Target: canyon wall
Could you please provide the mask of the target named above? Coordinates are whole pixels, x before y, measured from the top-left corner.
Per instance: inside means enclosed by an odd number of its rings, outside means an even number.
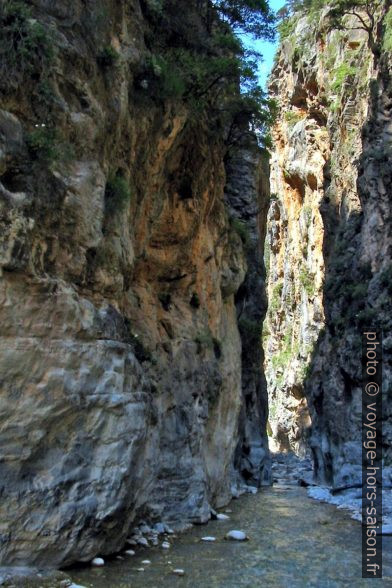
[[[33,35],[31,69],[3,68],[0,119],[0,348],[0,564],[60,566],[115,552],[122,547],[133,526],[142,519],[180,525],[209,520],[211,507],[226,504],[245,480],[254,485],[270,482],[269,461],[265,431],[267,404],[259,336],[266,307],[262,258],[268,195],[268,164],[249,133],[240,134],[238,150],[228,151],[225,139],[227,131],[208,112],[167,96],[177,83],[154,54],[158,28],[177,43],[200,42],[207,33],[192,1],[183,12],[179,2],[170,2],[164,15],[158,2],[50,2],[34,0],[31,14],[12,15]],[[245,353],[251,332],[253,339],[252,353]]]
[[[268,219],[266,254],[268,269],[269,310],[263,333],[270,401],[269,431],[274,447],[303,454],[312,449],[317,481],[342,486],[361,483],[361,338],[366,327],[377,327],[384,330],[383,386],[385,415],[383,431],[385,467],[391,465],[391,292],[391,202],[390,195],[392,152],[391,106],[392,102],[390,29],[392,13],[385,17],[390,3],[382,3],[375,15],[376,48],[370,49],[367,32],[358,29],[356,17],[345,17],[342,30],[330,29],[327,8],[294,14],[286,24],[269,88],[278,101],[279,113],[273,136],[275,145],[271,163],[271,203]],[[390,466],[385,473],[390,483]]]

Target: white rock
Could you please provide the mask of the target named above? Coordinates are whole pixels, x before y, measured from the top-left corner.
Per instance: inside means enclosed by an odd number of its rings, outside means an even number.
[[[149,560],[143,560],[141,563],[145,565],[147,565],[151,564],[151,561]]]
[[[121,556],[119,555],[115,557],[117,558],[115,559],[119,560],[123,560],[125,559]]]
[[[105,565],[104,559],[99,557],[96,557],[91,561],[91,565],[97,567],[101,567]]]
[[[175,534],[174,533],[174,530],[170,528],[167,528],[167,533],[171,535]]]
[[[127,539],[126,543],[132,546],[136,546],[137,545],[137,541],[134,539]]]
[[[172,573],[180,576],[184,576],[185,575],[185,571],[182,569],[174,569]]]
[[[144,568],[137,568],[136,571],[140,572],[144,572],[145,571]]]
[[[135,555],[135,551],[133,550],[128,550],[124,552],[126,553],[125,554],[129,556],[133,556]]]
[[[216,538],[211,536],[205,536],[207,537],[202,537],[201,540],[207,542],[212,542],[216,541]]]
[[[247,486],[246,489],[247,492],[253,494],[257,494],[258,491],[256,487],[252,486]]]
[[[80,585],[78,585],[73,583],[69,585],[69,588],[85,588],[84,586]]]
[[[146,538],[142,537],[137,540],[137,544],[148,548],[149,544]]]
[[[170,543],[166,541],[164,541],[161,546],[162,546],[163,549],[169,549],[170,547]]]
[[[147,534],[151,532],[151,528],[147,525],[146,524],[142,524],[139,528],[139,529],[142,534]]]
[[[244,541],[248,539],[247,535],[242,531],[236,530],[232,530],[228,532],[225,537],[226,539],[231,540]]]
[[[230,518],[229,516],[225,514],[220,513],[216,515],[217,520],[229,520]]]

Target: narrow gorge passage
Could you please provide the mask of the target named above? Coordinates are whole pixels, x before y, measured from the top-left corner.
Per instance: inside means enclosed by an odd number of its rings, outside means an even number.
[[[392,205],[392,8],[390,0],[289,0],[284,6],[277,0],[0,0],[0,584],[9,588],[111,588],[169,586],[272,588],[370,586],[372,579],[362,579],[363,465],[363,351],[366,340],[375,341],[382,384],[373,423],[369,415],[368,451],[377,446],[375,486],[384,501],[375,518],[377,546],[383,549],[383,585],[392,583]],[[265,94],[262,85],[258,44],[276,39],[276,53]]]

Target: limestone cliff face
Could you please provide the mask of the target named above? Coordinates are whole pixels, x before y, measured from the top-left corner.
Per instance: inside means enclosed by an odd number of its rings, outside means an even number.
[[[208,520],[211,507],[226,504],[242,478],[256,485],[269,481],[268,450],[265,437],[266,389],[260,372],[261,350],[241,359],[241,336],[247,340],[246,329],[237,327],[242,316],[259,324],[264,315],[261,216],[266,213],[267,188],[252,138],[245,139],[237,156],[226,152],[224,129],[216,128],[203,110],[195,117],[181,101],[154,98],[154,85],[161,72],[159,64],[151,63],[152,26],[159,2],[50,2],[35,0],[33,16],[51,34],[57,51],[48,80],[42,73],[8,81],[2,86],[0,120],[0,326],[0,445],[1,449],[0,560],[3,565],[35,564],[57,566],[114,552],[122,546],[132,527],[140,518],[178,523]],[[191,2],[178,21],[179,7],[173,2],[165,24],[190,30],[202,28]],[[245,185],[240,176],[243,165],[249,177]]]
[[[309,16],[296,15],[292,20],[293,30],[282,42],[271,80],[271,89],[279,103],[279,117],[274,131],[275,147],[271,167],[271,202],[268,220],[269,308],[264,336],[266,352],[266,372],[270,396],[270,434],[278,447],[304,453],[309,446],[313,451],[316,475],[319,480],[341,486],[360,481],[361,459],[361,336],[366,325],[384,328],[385,462],[390,465],[391,430],[390,426],[391,374],[390,341],[391,297],[391,206],[388,189],[391,168],[390,89],[391,55],[385,48],[385,6],[378,14],[377,41],[381,48],[381,55],[375,55],[369,50],[365,31],[349,30],[351,23],[346,21],[347,29],[340,31],[327,29],[328,10]]]

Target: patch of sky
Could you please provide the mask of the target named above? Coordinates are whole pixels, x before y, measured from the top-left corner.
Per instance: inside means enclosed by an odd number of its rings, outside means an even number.
[[[278,44],[278,34],[274,42],[253,39],[250,35],[244,35],[243,38],[244,43],[247,48],[259,52],[262,56],[262,60],[259,61],[258,68],[259,79],[261,87],[265,90],[267,89],[267,81],[273,65],[274,56],[276,52]],[[270,0],[269,4],[275,12],[279,11],[286,3],[286,0]]]

